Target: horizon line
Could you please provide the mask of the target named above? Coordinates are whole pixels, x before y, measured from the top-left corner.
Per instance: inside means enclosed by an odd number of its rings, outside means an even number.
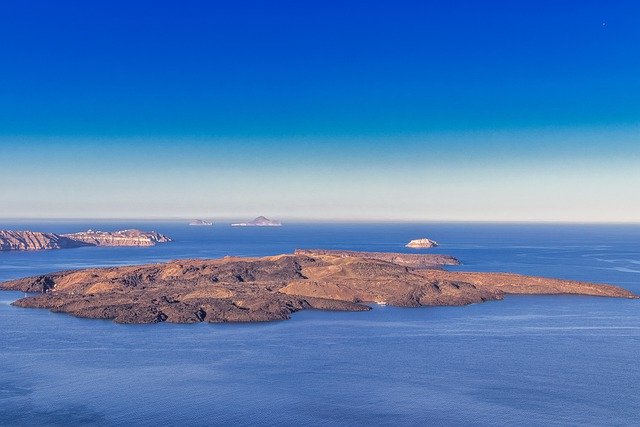
[[[302,224],[313,223],[317,224],[330,223],[360,223],[364,224],[387,223],[406,223],[410,224],[433,223],[454,223],[510,224],[556,224],[613,225],[640,225],[640,220],[625,221],[591,220],[540,220],[536,219],[524,220],[507,220],[473,219],[462,220],[450,219],[426,219],[379,218],[365,219],[343,218],[316,218],[282,217],[272,217],[283,222],[284,226],[287,222],[291,224]],[[0,221],[21,222],[37,221],[50,222],[70,222],[93,221],[118,222],[134,221],[147,222],[186,222],[198,219],[210,220],[216,223],[229,224],[247,217],[226,217],[218,218],[192,216],[194,217],[0,217]]]

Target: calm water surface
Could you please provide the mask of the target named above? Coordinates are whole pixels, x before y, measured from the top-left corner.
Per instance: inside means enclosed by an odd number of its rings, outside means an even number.
[[[21,293],[0,291],[0,425],[141,424],[323,425],[331,422],[347,425],[507,425],[638,425],[640,414],[640,301],[586,297],[510,297],[503,301],[460,307],[408,309],[378,307],[367,313],[300,312],[289,321],[261,324],[125,325],[9,306]],[[29,253],[0,253],[0,280],[70,268],[135,264],[182,258],[218,257],[226,255],[266,255],[287,252],[299,247],[405,252],[404,243],[413,238],[430,237],[443,243],[431,252],[452,254],[465,262],[459,269],[479,271],[505,271],[613,283],[640,293],[640,226],[442,224],[312,225],[296,224],[278,228],[189,227],[181,223],[94,223],[56,222],[32,224],[5,221],[0,227],[62,232],[93,228],[111,230],[127,227],[154,229],[172,236],[176,242],[151,248],[89,248]]]

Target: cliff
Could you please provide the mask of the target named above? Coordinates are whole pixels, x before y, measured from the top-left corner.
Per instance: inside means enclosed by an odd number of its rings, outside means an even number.
[[[41,250],[54,249],[73,248],[83,246],[89,246],[89,244],[71,239],[54,233],[48,233],[28,231],[14,231],[0,230],[0,251],[21,250]]]
[[[21,250],[37,250],[74,248],[84,246],[152,246],[157,243],[170,242],[170,238],[154,231],[148,232],[137,230],[127,230],[112,232],[105,232],[89,230],[85,232],[66,234],[47,233],[28,231],[0,231],[0,251]]]
[[[87,243],[96,246],[152,246],[158,243],[171,242],[170,238],[154,231],[146,232],[135,229],[129,229],[120,231],[108,232],[89,230],[71,234],[65,234],[64,236],[73,240]]]
[[[288,319],[293,312],[306,309],[363,311],[368,309],[367,302],[409,307],[428,306],[453,306],[501,299],[508,294],[572,294],[627,298],[637,298],[633,293],[615,286],[499,273],[461,273],[432,269],[419,269],[379,259],[380,254],[360,253],[356,256],[311,252],[258,258],[227,257],[213,260],[181,260],[160,264],[107,268],[97,268],[48,274],[1,283],[0,288],[40,294],[15,301],[14,306],[42,308],[88,318],[112,319],[122,323],[149,323],[166,321],[179,323],[208,322],[243,322]],[[393,259],[400,260],[397,254],[393,254]]]

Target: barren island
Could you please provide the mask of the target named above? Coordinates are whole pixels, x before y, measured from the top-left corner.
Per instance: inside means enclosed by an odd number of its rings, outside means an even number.
[[[625,298],[639,298],[631,292],[616,286],[502,273],[478,273],[445,271],[441,266],[459,263],[455,258],[442,255],[421,255],[319,250],[311,249],[288,254],[256,258],[227,257],[209,260],[178,260],[160,264],[75,270],[47,274],[0,283],[0,289],[36,293],[12,303],[18,307],[44,308],[81,317],[114,320],[121,323],[144,323],[167,322],[184,323],[207,322],[250,322],[288,319],[293,312],[306,309],[360,311],[369,310],[372,303],[406,307],[435,306],[457,306],[501,299],[510,294],[569,294]]]

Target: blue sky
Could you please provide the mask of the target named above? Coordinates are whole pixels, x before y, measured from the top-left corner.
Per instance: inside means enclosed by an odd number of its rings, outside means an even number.
[[[239,217],[261,215],[306,219],[640,221],[640,174],[640,3],[595,1],[312,2],[250,1],[208,2],[72,2],[4,1],[0,9],[0,217]]]

